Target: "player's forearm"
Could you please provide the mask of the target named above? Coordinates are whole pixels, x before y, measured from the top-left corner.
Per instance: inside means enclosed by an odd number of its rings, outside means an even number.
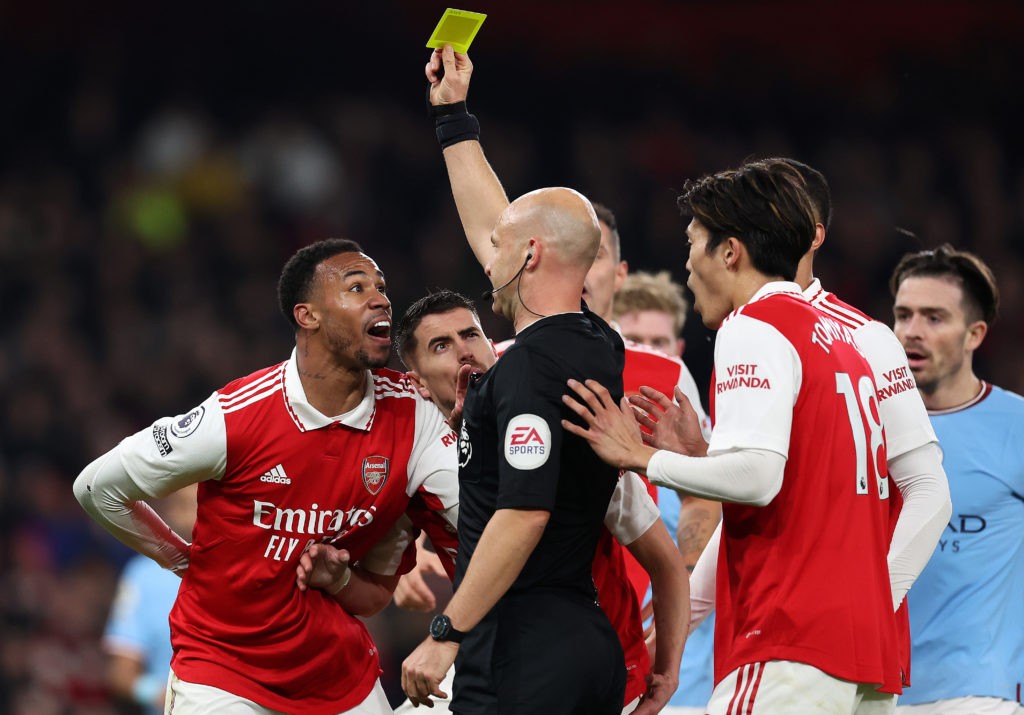
[[[692,572],[701,554],[706,547],[721,517],[721,504],[714,501],[687,496],[680,496],[681,503],[676,535],[677,545],[687,571]]]
[[[719,547],[721,539],[721,521],[716,527],[708,544],[701,555],[689,579],[690,597],[690,621],[689,632],[692,633],[715,609],[717,566],[719,558]]]
[[[894,608],[897,608],[930,558],[949,520],[952,509],[947,479],[941,464],[941,452],[937,444],[930,443],[910,451],[890,461],[888,465],[890,473],[900,490],[904,502],[891,540],[888,561]]]
[[[456,206],[469,244],[481,266],[485,266],[490,260],[492,251],[490,237],[498,218],[509,202],[498,178],[486,159],[480,141],[469,140],[454,144],[444,149],[443,153]]]
[[[663,523],[658,521],[627,548],[651,577],[654,621],[657,632],[654,672],[677,677],[690,616],[690,599],[688,577],[683,567],[682,557],[676,549]]]
[[[88,514],[127,546],[151,558],[162,566],[177,573],[187,568],[189,557],[189,544],[173,531],[152,509],[144,500],[146,495],[127,473],[121,463],[115,448],[90,464],[83,470],[74,483],[75,496]]]
[[[367,617],[375,615],[385,608],[390,601],[400,578],[398,575],[388,576],[378,575],[355,566],[351,570],[351,574],[348,584],[334,595],[335,600],[349,613],[355,616]]]
[[[786,459],[778,453],[760,449],[744,449],[705,457],[692,457],[663,450],[657,451],[647,463],[648,481],[702,498],[763,507],[772,501],[781,488]]]
[[[513,584],[542,536],[550,516],[550,512],[539,510],[500,509],[491,517],[480,538],[461,584],[444,612],[450,617],[453,627],[466,632],[476,626]]]

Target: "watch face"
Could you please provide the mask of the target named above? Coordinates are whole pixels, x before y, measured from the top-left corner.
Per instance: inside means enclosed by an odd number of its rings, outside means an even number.
[[[451,628],[450,619],[444,615],[437,615],[432,620],[430,624],[430,635],[436,640],[444,640],[448,635]]]

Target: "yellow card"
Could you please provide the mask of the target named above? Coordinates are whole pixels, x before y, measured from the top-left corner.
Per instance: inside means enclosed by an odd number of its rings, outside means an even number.
[[[487,16],[485,14],[448,8],[443,14],[426,45],[429,48],[438,49],[449,43],[458,53],[466,53],[480,28]]]

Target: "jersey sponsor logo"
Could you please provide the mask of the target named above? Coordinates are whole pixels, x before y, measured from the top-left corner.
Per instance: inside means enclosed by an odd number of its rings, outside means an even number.
[[[323,509],[315,502],[308,508],[282,508],[269,501],[254,500],[252,524],[258,528],[287,533],[318,535],[334,532],[347,532],[353,528],[366,526],[373,522],[376,506],[372,506],[367,509],[352,507],[348,509]]]
[[[830,353],[832,344],[838,340],[856,347],[852,332],[847,326],[832,318],[823,316],[816,321],[812,331],[811,342],[821,348],[826,354]]]
[[[197,429],[205,413],[205,407],[199,406],[190,412],[175,419],[170,428],[171,433],[177,437],[182,438],[189,436]]]
[[[902,393],[916,388],[916,383],[908,367],[905,366],[883,373],[882,377],[888,384],[877,389],[876,397],[879,402]]]
[[[467,466],[472,457],[472,444],[470,441],[468,431],[465,422],[463,422],[460,432],[458,445],[459,449],[459,466],[463,468]]]
[[[770,380],[757,374],[759,366],[757,364],[743,363],[726,367],[726,378],[720,381],[716,381],[715,389],[717,395],[738,388],[765,389],[771,389]]]
[[[959,535],[979,534],[987,528],[987,520],[980,515],[962,514],[956,514],[947,525],[947,530]],[[958,553],[962,550],[966,550],[966,546],[970,544],[970,540],[965,541],[961,538],[950,539],[948,534],[944,533],[938,544],[938,552]]]
[[[348,509],[321,509],[316,502],[308,508],[282,508],[269,501],[254,500],[252,524],[259,528],[276,532],[269,536],[263,556],[267,559],[287,562],[292,560],[293,555],[299,555],[317,541],[336,543],[354,529],[367,526],[373,522],[377,506],[371,506],[367,509],[352,507]],[[305,540],[302,535],[308,535]]]
[[[387,479],[389,472],[389,459],[379,455],[375,455],[364,458],[362,466],[362,479],[365,487],[371,494],[376,495],[380,492]]]
[[[262,475],[259,480],[262,482],[287,485],[291,485],[292,481],[286,474],[282,464],[278,464],[270,470]]]
[[[525,413],[512,418],[507,426],[504,441],[504,453],[509,464],[517,469],[528,470],[542,466],[549,459],[551,443],[551,431],[545,419],[533,414]]]
[[[167,438],[167,426],[157,424],[153,426],[152,433],[153,439],[160,455],[164,457],[168,456],[173,450]]]

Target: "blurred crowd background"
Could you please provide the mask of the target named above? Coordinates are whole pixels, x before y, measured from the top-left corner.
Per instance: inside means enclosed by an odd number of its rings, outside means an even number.
[[[70,489],[82,466],[158,416],[183,413],[229,380],[287,358],[293,338],[276,305],[276,277],[286,258],[301,245],[330,235],[357,239],[385,271],[396,316],[430,287],[449,287],[474,295],[489,285],[464,244],[425,104],[425,43],[445,4],[418,2],[105,3],[0,3],[0,623],[0,713],[43,715],[133,713],[107,695],[98,640],[127,551],[86,519]],[[469,105],[482,121],[484,147],[511,197],[544,185],[570,185],[617,211],[625,258],[637,269],[666,269],[685,282],[685,223],[674,202],[685,180],[756,157],[788,154],[821,169],[832,183],[834,222],[816,266],[826,286],[883,321],[891,321],[888,275],[902,253],[948,242],[978,252],[995,270],[1003,295],[1001,316],[976,359],[980,376],[1017,392],[1024,392],[1024,143],[1021,138],[1024,7],[1015,2],[667,2],[476,2],[459,7],[490,14],[470,52],[476,66]],[[425,633],[425,617],[388,610],[372,621],[385,659],[385,687],[397,697],[397,664]],[[700,384],[708,381],[713,336],[694,318],[687,323],[685,357]],[[508,337],[510,330],[480,306],[493,339]]]

